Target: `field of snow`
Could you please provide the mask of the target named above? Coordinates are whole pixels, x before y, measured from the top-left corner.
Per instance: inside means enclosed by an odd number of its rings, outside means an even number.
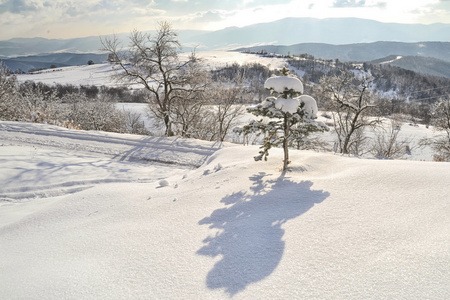
[[[88,65],[80,66],[64,67],[39,71],[31,74],[21,74],[17,75],[18,81],[23,82],[29,80],[37,82],[41,82],[49,85],[58,84],[89,85],[94,85],[99,86],[103,85],[112,87],[119,84],[110,77],[120,71],[118,67],[107,63],[103,64]],[[240,64],[249,63],[260,63],[267,66],[272,69],[277,69],[282,68],[285,64],[285,59],[263,57],[251,54],[247,54],[238,52],[212,51],[196,52],[198,57],[204,60],[205,67],[213,69],[236,63]],[[136,89],[141,88],[141,85],[134,85],[130,87]],[[189,53],[181,53],[181,60],[185,56],[189,55]]]
[[[291,151],[292,170],[281,174],[282,152],[273,148],[268,162],[255,162],[252,157],[257,154],[259,147],[213,143],[177,138],[157,138],[97,132],[78,131],[40,124],[0,122],[0,299],[190,299],[337,299],[450,299],[450,279],[450,195],[448,163],[363,159],[305,151]]]
[[[17,78],[19,82],[31,81],[40,82],[50,85],[59,84],[66,85],[64,84],[83,85],[94,85],[99,86],[103,85],[108,86],[117,86],[117,83],[110,78],[118,71],[114,66],[105,63],[104,64],[64,67],[39,71],[29,74],[18,74]]]

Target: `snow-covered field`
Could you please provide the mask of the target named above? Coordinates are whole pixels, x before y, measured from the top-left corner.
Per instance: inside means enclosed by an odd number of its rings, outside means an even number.
[[[32,74],[19,74],[17,77],[19,82],[24,82],[28,80],[45,83],[49,85],[58,84],[89,85],[104,86],[116,86],[119,84],[110,78],[112,75],[120,71],[118,67],[107,63],[102,64],[88,65],[80,66],[64,67],[39,71]],[[197,56],[204,60],[205,67],[213,69],[236,63],[240,64],[249,63],[260,63],[274,69],[282,68],[286,63],[285,59],[264,57],[237,52],[213,51],[206,51],[204,52],[197,52]],[[181,53],[181,60],[185,56],[189,55],[189,53]],[[133,85],[131,88],[137,89],[142,87],[139,85]]]
[[[156,138],[98,132],[76,131],[40,124],[1,122],[0,127],[0,299],[228,299],[398,299],[448,299],[450,295],[450,222],[449,163],[409,161],[368,160],[306,151],[291,151],[292,171],[280,173],[282,154],[277,148],[272,151],[268,162],[255,162],[252,157],[259,147],[212,143],[178,138]]]
[[[378,299],[450,299],[450,210],[449,163],[431,162],[429,149],[414,149],[408,160],[382,160],[347,157],[330,153],[291,150],[291,171],[282,174],[282,149],[271,149],[268,162],[254,162],[253,157],[258,153],[259,147],[179,138],[166,138],[73,130],[42,124],[0,122],[0,299]],[[429,128],[404,124],[400,133],[415,140],[433,134]],[[67,78],[61,70],[59,79],[38,75],[41,79],[77,84],[74,79],[87,80],[79,70],[105,66],[82,66]],[[145,105],[123,103],[121,108],[141,111]]]
[[[57,84],[90,85],[94,85],[99,86],[103,85],[108,86],[117,86],[117,83],[110,77],[118,71],[113,65],[105,63],[105,64],[64,67],[39,71],[29,74],[20,74],[16,76],[19,82],[31,81],[40,82],[50,85]]]

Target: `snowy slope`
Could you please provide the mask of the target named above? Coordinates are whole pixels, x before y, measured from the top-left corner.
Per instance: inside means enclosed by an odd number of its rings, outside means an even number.
[[[0,122],[0,175],[3,183],[0,189],[0,220],[10,219],[0,224],[0,299],[218,299],[364,299],[450,299],[450,223],[448,217],[450,213],[449,163],[403,161],[369,160],[305,151],[291,151],[292,171],[280,173],[282,152],[277,149],[272,151],[268,162],[254,162],[252,158],[259,151],[257,146],[224,145],[184,139],[148,138],[107,133],[75,131],[44,125]],[[60,192],[55,198],[38,192],[51,186]],[[84,187],[78,191],[63,192],[66,187]],[[160,178],[165,178],[170,185],[161,187]],[[153,165],[153,160],[175,163]],[[72,184],[83,180],[88,181],[85,185]],[[30,199],[25,192],[35,193]],[[24,194],[14,198],[15,192]]]
[[[95,85],[99,86],[103,85],[108,86],[115,86],[118,84],[110,77],[117,72],[116,68],[109,64],[96,64],[94,65],[72,66],[52,69],[48,69],[28,74],[18,74],[17,78],[19,82],[31,81],[40,82],[50,85],[59,84],[66,85],[64,84],[83,85]]]
[[[116,86],[119,84],[110,77],[117,72],[120,72],[119,67],[106,63],[102,64],[64,67],[39,71],[31,74],[18,74],[17,78],[20,83],[29,80],[37,82],[42,82],[49,85],[58,84],[89,85],[104,86]],[[272,69],[278,69],[283,67],[286,63],[286,59],[263,57],[251,54],[247,54],[238,52],[216,51],[205,51],[196,53],[198,57],[204,60],[203,64],[205,67],[213,69],[236,63],[240,64],[251,63],[260,63]],[[191,53],[180,53],[181,60],[188,56]],[[129,88],[143,88],[137,84]]]

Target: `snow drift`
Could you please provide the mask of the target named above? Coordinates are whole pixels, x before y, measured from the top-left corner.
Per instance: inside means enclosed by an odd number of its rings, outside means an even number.
[[[291,151],[291,171],[280,173],[282,149],[273,149],[268,162],[255,162],[252,157],[257,150],[257,146],[221,145],[185,139],[156,139],[97,132],[79,132],[43,125],[0,122],[0,174],[2,179],[0,207],[0,219],[9,217],[10,222],[0,224],[0,298],[7,299],[100,299],[256,299],[445,299],[450,298],[450,250],[450,189],[448,185],[450,170],[447,163],[408,161],[369,160],[305,151]],[[53,183],[63,187],[82,178],[93,179],[81,190],[56,196],[10,197],[26,185],[30,194]],[[144,157],[174,159],[175,170],[164,163],[155,168]],[[144,182],[139,181],[136,174],[148,174]],[[193,168],[191,162],[200,163],[201,167]],[[123,180],[108,182],[106,178]]]

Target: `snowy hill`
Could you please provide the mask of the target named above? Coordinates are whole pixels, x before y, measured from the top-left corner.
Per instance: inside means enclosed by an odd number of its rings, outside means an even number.
[[[49,69],[55,67],[75,66],[79,66],[88,64],[88,61],[92,61],[94,63],[102,63],[106,62],[107,58],[107,54],[85,53],[86,54],[74,53],[52,53],[54,54],[37,55],[33,56],[19,57],[7,59],[0,60],[1,63],[10,70],[14,72],[20,69],[24,72],[28,72],[33,69]]]
[[[117,84],[111,77],[117,70],[115,67],[107,63],[100,64],[88,65],[63,67],[38,71],[27,74],[18,74],[17,78],[19,82],[31,81],[44,83],[49,85],[62,84],[62,85],[69,84],[80,86],[78,85],[117,86]]]
[[[256,162],[252,159],[259,147],[212,143],[178,138],[154,138],[98,132],[75,131],[41,124],[0,122],[0,270],[0,299],[125,299],[331,299],[449,299],[450,293],[448,266],[450,262],[449,184],[450,170],[447,163],[406,161],[370,160],[306,151],[291,151],[292,166],[290,172],[280,173],[282,152],[273,148],[268,162]]]
[[[37,82],[42,82],[49,85],[58,84],[89,85],[99,85],[114,86],[118,84],[110,78],[118,68],[108,63],[99,64],[89,65],[72,66],[43,70],[29,74],[18,74],[17,77],[20,83],[29,80]],[[220,51],[205,51],[197,53],[198,57],[204,60],[205,66],[212,69],[235,63],[241,64],[248,63],[259,63],[274,69],[282,68],[286,62],[284,59],[265,57],[255,55],[236,52]],[[179,57],[187,57],[190,53],[183,53]],[[136,84],[135,88],[139,87]]]

